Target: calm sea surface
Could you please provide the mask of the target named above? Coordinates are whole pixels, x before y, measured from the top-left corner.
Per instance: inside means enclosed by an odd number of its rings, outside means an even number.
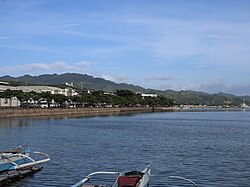
[[[127,171],[133,169],[142,169],[148,164],[152,164],[152,175],[150,182],[150,187],[185,186],[192,186],[182,180],[168,178],[172,175],[185,177],[191,179],[200,186],[208,187],[212,186],[225,187],[250,187],[250,111],[239,112],[187,112],[153,113],[115,116],[80,118],[16,119],[0,119],[0,149],[2,150],[15,147],[19,145],[29,145],[33,151],[41,151],[49,154],[53,159],[51,162],[44,164],[44,169],[33,176],[21,180],[9,186],[13,187],[22,186],[26,187],[59,186],[69,186],[77,182],[89,173],[96,171]]]

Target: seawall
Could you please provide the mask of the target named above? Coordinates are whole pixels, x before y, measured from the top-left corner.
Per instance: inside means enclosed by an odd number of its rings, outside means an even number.
[[[52,116],[70,116],[74,115],[83,116],[107,115],[111,114],[128,113],[146,112],[163,111],[167,111],[160,108],[146,107],[121,107],[119,108],[48,108],[44,109],[38,108],[29,108],[25,109],[21,108],[4,108],[0,109],[0,118],[4,118],[23,117],[33,117]]]

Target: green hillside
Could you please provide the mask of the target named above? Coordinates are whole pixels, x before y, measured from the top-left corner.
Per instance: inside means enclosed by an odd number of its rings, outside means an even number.
[[[130,90],[134,92],[151,93],[155,93],[171,99],[175,100],[176,104],[183,104],[206,105],[230,105],[239,106],[243,99],[245,98],[246,104],[250,105],[250,96],[237,96],[230,94],[223,93],[211,94],[206,93],[202,92],[197,92],[189,90],[182,91],[166,90],[165,91],[150,89],[146,89],[142,87],[124,83],[119,84],[102,78],[97,78],[85,74],[69,73],[64,74],[45,74],[37,76],[23,75],[25,76],[16,77],[6,76],[0,77],[0,80],[10,82],[14,85],[61,85],[67,82],[72,83],[79,89],[86,89],[98,91],[98,90],[109,91],[109,92],[117,90]]]

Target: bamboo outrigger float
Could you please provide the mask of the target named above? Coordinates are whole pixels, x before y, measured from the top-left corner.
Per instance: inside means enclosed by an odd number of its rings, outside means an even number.
[[[151,172],[150,165],[148,165],[145,169],[140,172],[141,171],[122,172],[124,173],[116,172],[95,172],[90,174],[83,179],[77,183],[71,186],[72,187],[104,187],[101,185],[95,185],[93,186],[85,185],[90,179],[91,181],[92,176],[97,175],[117,175],[117,177],[115,181],[111,186],[112,187],[147,187],[149,184],[150,170]]]

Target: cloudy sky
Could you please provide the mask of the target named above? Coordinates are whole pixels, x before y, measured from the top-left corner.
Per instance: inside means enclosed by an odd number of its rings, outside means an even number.
[[[225,92],[240,95],[250,95],[250,1],[246,0],[29,0],[0,0],[0,76],[6,75],[19,76],[26,74],[34,75],[73,72],[87,74],[111,80],[118,83],[123,82],[142,86],[146,88],[202,91],[210,93]]]

